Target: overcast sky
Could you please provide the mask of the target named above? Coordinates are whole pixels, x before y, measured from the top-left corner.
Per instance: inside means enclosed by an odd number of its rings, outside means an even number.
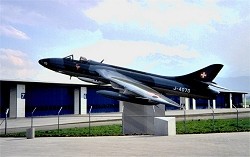
[[[106,63],[168,76],[180,75],[188,73],[201,68],[210,64],[219,63],[224,64],[224,69],[219,73],[219,77],[227,77],[250,76],[250,0],[244,0],[239,1],[233,0],[196,0],[123,0],[106,0],[102,1],[86,0],[1,0],[0,17],[1,17],[0,34],[0,78],[4,79],[33,80],[58,82],[75,82],[76,78],[70,81],[69,77],[56,73],[44,68],[38,64],[38,60],[42,58],[53,57],[64,57],[73,53],[76,59],[83,55],[89,59],[99,61],[104,59]]]

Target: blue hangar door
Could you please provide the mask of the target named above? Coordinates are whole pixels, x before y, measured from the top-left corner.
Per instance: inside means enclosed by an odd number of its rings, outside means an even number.
[[[70,86],[57,85],[53,84],[31,84],[26,86],[26,116],[31,116],[31,113],[36,106],[37,108],[35,112],[34,111],[34,116],[42,116],[53,115],[57,115],[60,108],[63,107],[60,114],[73,114],[74,112],[74,88]]]
[[[88,87],[87,90],[87,112],[89,112],[91,105],[92,107],[92,111],[90,112],[95,113],[112,112],[119,112],[119,101],[113,99],[107,98],[101,95],[96,93],[97,90],[113,90],[107,87],[106,88],[104,87],[94,88]]]

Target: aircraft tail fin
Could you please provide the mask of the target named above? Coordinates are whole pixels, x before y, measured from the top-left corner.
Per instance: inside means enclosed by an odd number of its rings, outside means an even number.
[[[224,66],[221,64],[214,64],[210,65],[206,67],[189,74],[181,76],[176,77],[176,79],[186,81],[194,80],[204,82],[212,82],[213,80],[217,75],[222,68]]]

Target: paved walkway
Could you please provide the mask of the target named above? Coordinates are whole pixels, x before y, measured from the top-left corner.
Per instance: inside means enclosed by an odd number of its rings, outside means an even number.
[[[212,156],[229,157],[233,156],[238,157],[250,156],[250,132],[244,132],[242,133],[231,133],[209,134],[200,134],[168,136],[128,136],[96,137],[65,137],[55,138],[57,137],[28,139],[24,138],[0,138],[0,157],[7,157],[18,156],[23,157],[56,157],[61,156],[61,157],[84,156],[161,156],[183,156],[191,157]]]
[[[89,115],[64,115],[60,117],[59,122],[61,128],[74,127],[81,127],[88,126],[89,122]],[[104,114],[91,114],[90,120],[92,124],[90,125],[101,125],[115,123],[121,123],[122,113],[106,113]],[[50,116],[46,117],[34,117],[33,122],[33,126],[37,129],[35,130],[55,129],[57,128],[58,120],[58,116]],[[31,118],[17,118],[15,119],[8,119],[7,124],[7,131],[8,133],[12,132],[16,132],[25,131],[26,129],[31,127]],[[187,120],[194,119],[212,119],[212,110],[202,109],[204,110],[187,110],[186,113]],[[216,109],[214,111],[215,115],[215,119],[228,118],[236,118],[236,109]],[[184,110],[169,110],[164,113],[168,117],[176,117],[177,121],[179,120],[183,120],[184,114]],[[240,108],[239,111],[239,117],[250,117],[250,108]],[[0,134],[4,133],[5,129],[5,125],[4,121],[0,127]],[[5,119],[0,119],[0,124],[1,122]],[[135,115],[130,115],[133,116]]]

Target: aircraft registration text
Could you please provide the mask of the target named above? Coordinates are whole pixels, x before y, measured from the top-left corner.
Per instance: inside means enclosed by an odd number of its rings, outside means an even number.
[[[181,87],[176,87],[176,85],[173,89],[173,90],[182,92],[186,93],[190,93],[190,89],[189,88]]]

